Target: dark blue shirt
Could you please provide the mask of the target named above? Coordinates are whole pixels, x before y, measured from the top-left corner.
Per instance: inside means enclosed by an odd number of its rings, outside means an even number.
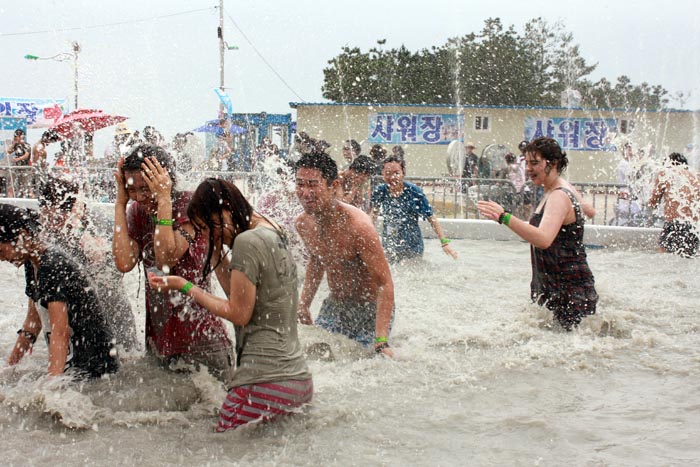
[[[422,234],[418,223],[419,217],[427,219],[433,216],[433,212],[427,198],[422,189],[412,183],[404,182],[404,191],[397,197],[390,196],[388,184],[379,185],[374,191],[371,198],[372,208],[377,210],[383,217],[382,243],[388,259],[394,261],[410,257],[422,255],[424,248]]]

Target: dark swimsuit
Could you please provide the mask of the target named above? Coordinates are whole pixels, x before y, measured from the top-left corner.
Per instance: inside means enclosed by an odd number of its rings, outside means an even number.
[[[658,243],[668,252],[678,254],[687,257],[692,257],[698,252],[699,240],[692,224],[684,221],[675,220],[670,222],[665,223]]]
[[[595,289],[593,275],[587,263],[586,251],[583,243],[584,221],[578,201],[569,190],[561,187],[559,189],[565,192],[573,204],[576,216],[576,222],[567,225],[563,225],[549,248],[542,249],[531,246],[532,279],[531,286],[531,296],[533,301],[550,309],[563,327],[568,330],[579,324],[582,318],[595,313],[598,296]],[[539,227],[546,205],[546,201],[540,213],[533,213],[529,224]]]

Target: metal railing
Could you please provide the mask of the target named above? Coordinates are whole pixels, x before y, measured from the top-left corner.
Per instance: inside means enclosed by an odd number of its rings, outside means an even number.
[[[507,179],[462,179],[455,177],[406,177],[405,181],[413,183],[423,189],[437,217],[456,219],[482,219],[475,205],[480,200],[493,200],[520,218],[528,219],[539,203],[543,194],[542,189],[528,182],[525,189],[520,191]],[[626,186],[614,183],[596,182],[570,182],[581,193],[583,200],[592,204],[596,211],[595,217],[586,220],[589,224],[646,227],[657,225],[661,220],[655,211],[636,199],[625,199],[622,195],[627,193]],[[380,177],[375,177],[372,182],[373,186],[384,182]]]
[[[494,200],[519,217],[527,219],[541,199],[542,191],[528,182],[526,190],[518,191],[508,179],[463,179],[455,177],[406,177],[406,181],[416,184],[425,192],[437,217],[457,219],[481,219],[475,204],[480,200]],[[45,169],[19,166],[0,168],[0,197],[36,198],[41,178],[48,175],[61,178],[69,178],[78,183],[87,199],[100,202],[112,202],[115,198],[114,169],[102,167],[52,167]],[[572,182],[585,201],[590,202],[596,210],[596,216],[586,221],[592,224],[627,226],[653,226],[659,224],[659,218],[654,211],[643,204],[641,200],[625,199],[626,186],[613,183],[594,183]],[[178,175],[178,185],[183,189],[193,189],[206,177],[222,178],[234,182],[253,205],[271,181],[258,173],[218,171],[194,171]],[[379,177],[373,177],[372,188],[384,181]]]

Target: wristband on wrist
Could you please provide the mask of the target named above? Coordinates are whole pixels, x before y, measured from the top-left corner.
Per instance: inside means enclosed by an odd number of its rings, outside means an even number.
[[[510,212],[504,210],[504,212],[500,215],[498,219],[498,223],[501,224],[508,226],[512,215],[511,214]]]
[[[451,240],[447,238],[440,238],[441,246],[445,246],[451,242]]]
[[[194,287],[194,284],[193,283],[188,281],[179,291],[184,294],[187,295],[190,290]]]
[[[387,342],[387,337],[375,337],[374,342],[377,343],[383,343]]]
[[[157,225],[164,226],[173,226],[174,222],[173,219],[160,219],[158,220],[157,221]]]

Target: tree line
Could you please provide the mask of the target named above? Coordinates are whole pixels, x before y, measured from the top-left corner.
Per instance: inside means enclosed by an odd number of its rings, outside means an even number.
[[[357,47],[344,46],[340,54],[330,60],[324,71],[323,97],[335,102],[369,103],[489,105],[518,106],[560,106],[562,92],[572,88],[581,94],[581,106],[594,108],[663,109],[668,107],[671,97],[661,85],[651,85],[645,82],[636,85],[625,75],[619,76],[614,84],[603,77],[594,83],[588,76],[596,69],[597,64],[590,64],[581,56],[579,47],[561,22],[550,23],[540,17],[527,21],[522,34],[517,33],[513,25],[506,29],[499,18],[488,18],[481,32],[448,39],[445,44],[413,52],[403,46],[384,50],[385,40],[378,40],[376,46],[364,53]],[[676,97],[683,105],[683,93]]]

